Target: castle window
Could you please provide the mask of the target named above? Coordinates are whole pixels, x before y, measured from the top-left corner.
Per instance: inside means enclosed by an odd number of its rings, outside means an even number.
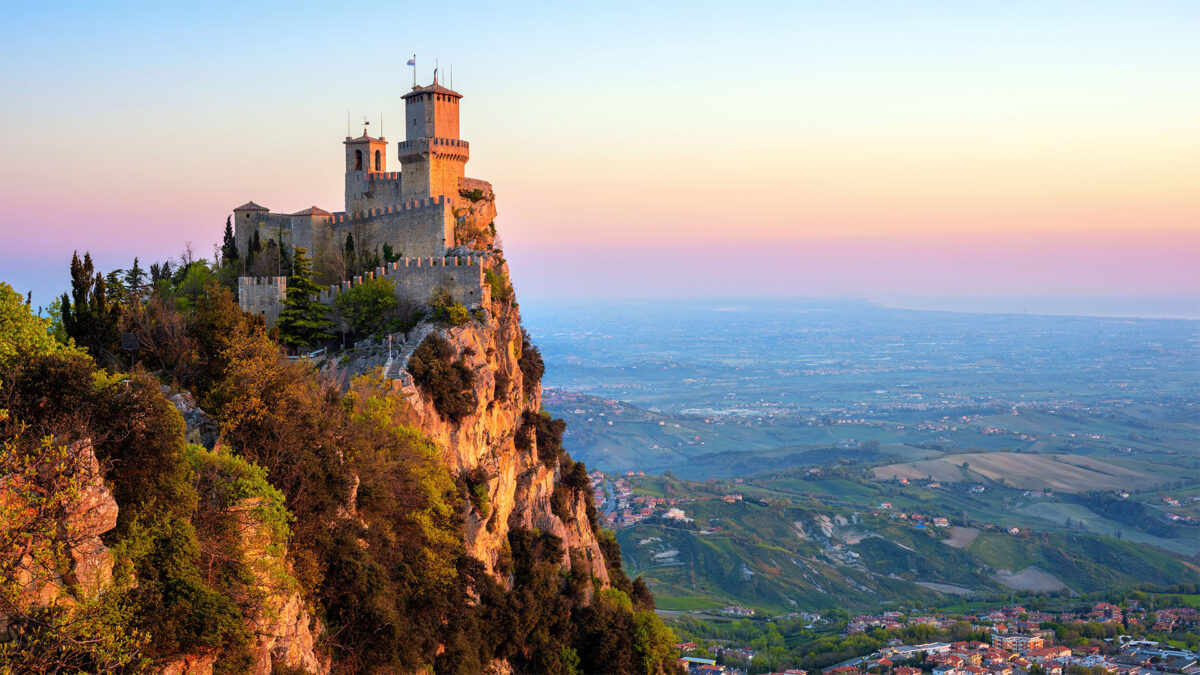
[[[355,170],[361,171],[363,168],[363,158],[361,150],[355,150]]]
[[[376,150],[374,159],[375,167],[375,171],[381,171],[381,154],[380,150]]]

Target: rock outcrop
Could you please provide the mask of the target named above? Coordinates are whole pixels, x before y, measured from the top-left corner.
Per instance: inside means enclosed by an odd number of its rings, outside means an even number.
[[[525,447],[518,447],[517,436],[527,413],[537,414],[542,403],[539,383],[526,384],[520,365],[524,338],[518,306],[509,299],[494,300],[481,316],[459,327],[441,328],[426,322],[411,332],[395,358],[405,364],[424,339],[436,331],[453,347],[456,360],[461,358],[474,374],[474,411],[457,421],[446,420],[436,409],[433,399],[415,383],[408,371],[399,371],[397,380],[411,406],[413,423],[443,448],[449,469],[457,475],[466,470],[486,475],[489,508],[486,515],[472,508],[466,524],[466,549],[494,573],[511,528],[541,529],[562,538],[564,545],[564,567],[570,564],[571,550],[579,551],[591,565],[591,573],[607,584],[608,576],[602,552],[588,520],[586,496],[575,492],[568,501],[569,516],[564,520],[554,513],[550,504],[560,472],[539,461],[535,438]],[[507,269],[502,261],[492,263],[497,274],[507,280]]]
[[[291,575],[285,546],[273,546],[269,528],[257,514],[256,508],[262,500],[255,496],[244,500],[231,510],[239,535],[240,555],[252,578],[250,591],[261,600],[245,618],[255,643],[251,647],[254,660],[253,675],[269,675],[279,666],[316,675],[330,673],[330,656],[320,654],[317,645],[322,630],[320,622],[309,610]]]
[[[72,605],[78,600],[94,597],[112,584],[113,558],[100,536],[117,526],[118,505],[103,480],[91,440],[85,439],[71,445],[66,455],[66,466],[52,464],[38,470],[55,473],[35,479],[44,490],[69,490],[70,498],[55,507],[56,513],[39,513],[39,505],[28,499],[42,490],[25,491],[21,483],[30,479],[24,476],[7,476],[0,480],[0,500],[15,513],[25,513],[31,521],[48,517],[53,519],[53,541],[33,543],[37,545],[61,546],[64,554],[58,561],[26,551],[16,567],[14,580],[22,587],[21,599],[25,606]]]
[[[185,438],[187,442],[197,444],[209,449],[213,448],[218,438],[219,429],[215,421],[197,405],[192,395],[187,391],[171,394],[169,388],[164,387],[164,394],[180,413],[185,423]]]
[[[471,185],[477,192],[466,191],[455,200],[454,214],[456,219],[455,234],[455,246],[462,246],[478,251],[488,251],[494,246],[496,235],[494,221],[496,217],[495,198],[491,185],[483,181],[471,181]]]

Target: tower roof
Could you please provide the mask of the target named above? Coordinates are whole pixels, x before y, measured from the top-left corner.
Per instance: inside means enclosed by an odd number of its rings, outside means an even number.
[[[424,87],[418,86],[414,88],[408,93],[401,96],[405,99],[420,94],[425,94],[430,93],[451,95],[456,98],[462,98],[462,95],[436,82]]]
[[[291,215],[298,216],[328,215],[332,215],[331,213],[314,205],[309,208],[293,214]]]
[[[265,211],[269,212],[269,209],[257,204],[252,201],[250,201],[234,209],[234,211]]]
[[[344,144],[375,143],[382,142],[386,142],[385,137],[371,137],[365,132],[359,137],[355,138],[347,137],[346,141],[344,141]]]

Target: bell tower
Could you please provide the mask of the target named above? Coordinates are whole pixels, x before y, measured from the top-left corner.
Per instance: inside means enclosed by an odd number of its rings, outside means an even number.
[[[459,138],[459,102],[462,96],[456,92],[439,84],[435,74],[434,82],[430,86],[416,87],[402,97],[405,102],[405,140],[397,144],[403,179],[401,184],[402,198],[405,202],[440,196],[458,198],[459,180],[465,176],[465,164],[469,158],[469,144]]]
[[[384,137],[370,137],[364,128],[362,136],[355,138],[347,136],[344,142],[346,159],[345,208],[347,212],[363,211],[367,209],[372,198],[371,185],[368,174],[386,172],[387,142]]]

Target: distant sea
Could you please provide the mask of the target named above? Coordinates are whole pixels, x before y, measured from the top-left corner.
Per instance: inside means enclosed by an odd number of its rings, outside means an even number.
[[[1108,317],[1189,319],[1200,319],[1200,295],[1190,296],[1103,297],[989,297],[985,298],[943,297],[869,298],[876,304],[888,308],[976,313]]]

